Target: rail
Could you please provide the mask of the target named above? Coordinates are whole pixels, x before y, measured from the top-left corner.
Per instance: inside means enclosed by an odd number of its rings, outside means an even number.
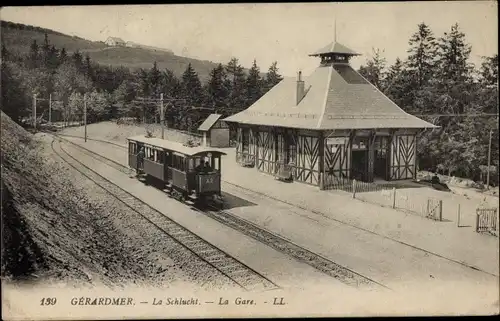
[[[176,242],[197,257],[245,290],[260,291],[270,290],[279,288],[280,287],[268,279],[264,276],[235,258],[229,254],[196,234],[152,207],[143,201],[107,179],[93,170],[71,155],[60,146],[63,156],[53,148],[56,154],[73,168],[87,178],[103,189],[134,212],[139,215]]]

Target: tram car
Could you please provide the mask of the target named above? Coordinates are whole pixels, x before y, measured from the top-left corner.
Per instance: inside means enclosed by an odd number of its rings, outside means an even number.
[[[128,138],[129,149],[128,154],[128,163],[130,168],[136,170],[138,177],[143,178],[147,184],[157,185],[173,197],[181,201],[198,205],[215,205],[220,208],[223,204],[221,193],[221,158],[225,153],[199,146],[190,147],[180,143],[152,137],[136,136]]]

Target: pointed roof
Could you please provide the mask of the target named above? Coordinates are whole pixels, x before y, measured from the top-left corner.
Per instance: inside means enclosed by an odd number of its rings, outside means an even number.
[[[305,78],[306,96],[296,105],[296,79],[289,77],[285,78],[251,106],[248,109],[224,119],[224,121],[247,124],[321,130],[346,129],[406,128],[435,128],[436,126],[405,112],[374,86],[371,84],[347,63],[321,65],[309,76]]]
[[[355,52],[347,47],[335,41],[330,43],[326,46],[318,50],[314,53],[309,55],[310,56],[317,56],[331,54],[335,54],[333,53],[340,54],[350,55],[353,56],[359,55],[361,54]]]

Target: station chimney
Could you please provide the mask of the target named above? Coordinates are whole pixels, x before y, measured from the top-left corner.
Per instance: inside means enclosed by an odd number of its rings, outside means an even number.
[[[299,70],[297,79],[296,96],[296,105],[298,105],[305,95],[305,84],[303,80],[302,79],[302,72],[300,71]]]

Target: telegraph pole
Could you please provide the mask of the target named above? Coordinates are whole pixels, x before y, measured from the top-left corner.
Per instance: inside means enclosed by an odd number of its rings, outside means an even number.
[[[32,112],[33,120],[33,126],[35,130],[36,128],[36,108],[37,94],[35,93],[33,97],[33,108]]]
[[[174,102],[184,102],[187,100],[183,99],[179,99],[168,97],[170,98],[164,98],[164,94],[160,92],[160,98],[150,98],[138,97],[133,101],[138,102],[139,102],[143,104],[148,103],[153,103],[157,104],[160,103],[160,113],[162,133],[162,140],[164,137],[164,131],[166,123],[165,122],[165,107],[172,106],[170,105]],[[145,109],[143,106],[143,121],[145,125]],[[164,104],[166,101],[167,105],[165,106]],[[198,108],[190,108],[193,109],[200,109]]]
[[[51,98],[51,94],[49,94],[49,124],[51,124],[51,105],[52,101]]]
[[[86,143],[87,141],[87,110],[86,97],[86,93],[85,93],[83,98],[84,102],[84,137]]]
[[[163,97],[163,93],[161,93],[160,96],[160,103],[161,101],[160,108],[160,119],[162,135],[161,138],[164,139],[164,108]]]
[[[487,181],[487,189],[489,189],[490,176],[490,172],[491,154],[492,136],[493,130],[490,130],[489,137],[489,143],[488,154],[488,158]]]

